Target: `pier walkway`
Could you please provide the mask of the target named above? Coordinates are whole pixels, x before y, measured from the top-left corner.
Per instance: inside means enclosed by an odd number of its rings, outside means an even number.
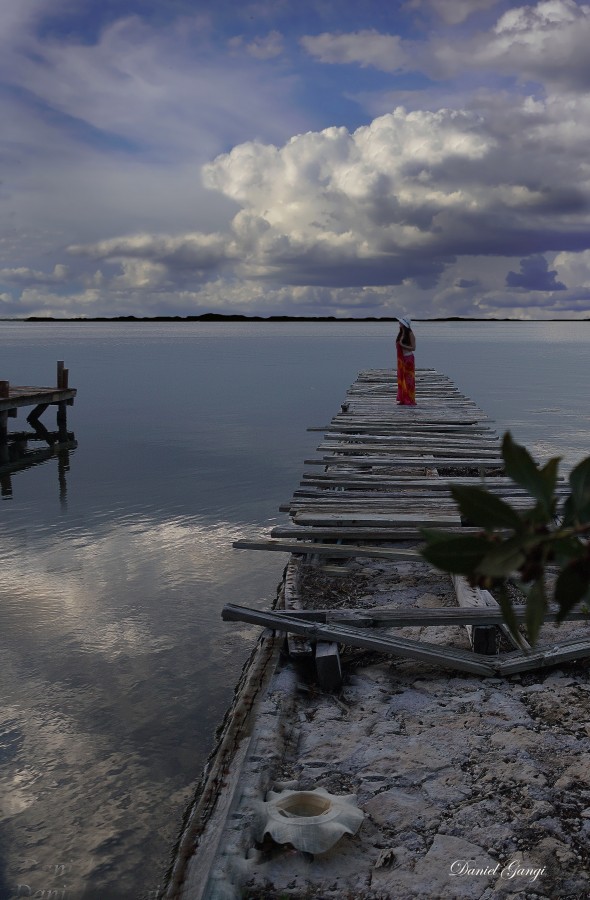
[[[396,406],[394,372],[374,369],[360,374],[331,423],[311,428],[323,433],[316,457],[306,461],[306,473],[284,508],[290,520],[256,541],[237,541],[237,549],[284,552],[287,563],[276,609],[263,612],[228,603],[223,618],[256,623],[265,629],[245,670],[181,840],[165,897],[169,900],[223,900],[273,897],[372,900],[444,897],[494,900],[534,889],[538,898],[589,895],[590,798],[590,726],[585,727],[590,686],[588,625],[572,619],[557,629],[548,615],[534,652],[513,645],[492,595],[433,569],[419,554],[420,528],[433,527],[468,533],[472,526],[460,520],[448,483],[484,484],[514,505],[529,505],[532,500],[504,474],[498,437],[486,415],[447,378],[431,370],[417,371],[417,407]],[[260,824],[261,804],[272,792],[321,790],[354,797],[365,817],[358,833],[343,836],[329,851],[314,855],[270,839]],[[452,867],[460,859],[480,874],[462,879]],[[579,826],[571,826],[574,808]]]

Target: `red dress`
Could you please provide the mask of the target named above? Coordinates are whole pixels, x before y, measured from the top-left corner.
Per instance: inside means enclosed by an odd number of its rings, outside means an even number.
[[[413,353],[405,354],[399,341],[396,343],[397,353],[397,402],[403,405],[416,406],[415,393],[415,362]]]

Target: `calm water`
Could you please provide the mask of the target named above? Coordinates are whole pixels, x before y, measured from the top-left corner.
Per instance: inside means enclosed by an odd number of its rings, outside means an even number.
[[[67,418],[78,444],[61,476],[55,459],[14,475],[0,502],[2,573],[0,585],[0,660],[2,703],[0,714],[0,898],[54,891],[62,898],[141,898],[157,895],[185,809],[257,630],[221,623],[220,612],[225,601],[268,607],[282,574],[284,556],[232,551],[231,542],[286,519],[276,510],[291,494],[320,435],[306,432],[306,426],[328,423],[360,369],[392,366],[395,326],[372,324],[58,324],[0,323],[0,376],[16,384],[52,384],[57,360],[64,359],[79,395]],[[499,433],[508,428],[541,458],[562,454],[565,470],[590,451],[590,399],[587,370],[590,323],[417,324],[418,364],[445,372],[496,421]],[[54,413],[48,409],[42,421],[54,428]],[[10,427],[25,428],[24,413]]]

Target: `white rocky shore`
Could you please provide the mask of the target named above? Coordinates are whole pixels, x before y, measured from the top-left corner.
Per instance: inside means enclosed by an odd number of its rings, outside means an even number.
[[[482,677],[366,651],[345,650],[342,656],[345,683],[339,693],[322,693],[304,666],[280,659],[259,698],[249,725],[236,735],[234,757],[212,760],[210,775],[217,778],[215,790],[204,785],[216,803],[198,808],[187,828],[181,850],[186,860],[178,867],[166,897],[199,898],[276,898],[362,900],[539,898],[577,900],[590,897],[590,664],[587,660],[502,678]],[[288,567],[303,606],[332,608],[456,606],[451,580],[420,562],[349,561],[345,576],[331,577],[293,557]],[[365,818],[355,836],[344,835],[330,851],[313,856],[255,834],[256,808],[269,792],[287,788],[353,795]],[[464,627],[404,628],[404,636],[470,649]],[[579,622],[562,627],[544,626],[540,642],[545,644],[589,630]]]

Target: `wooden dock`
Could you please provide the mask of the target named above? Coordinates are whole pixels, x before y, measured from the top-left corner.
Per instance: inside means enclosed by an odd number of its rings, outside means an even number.
[[[291,520],[257,539],[236,541],[235,548],[285,553],[287,565],[276,608],[263,612],[228,603],[222,618],[256,624],[265,629],[253,653],[201,791],[185,827],[165,896],[167,900],[206,900],[261,896],[320,896],[334,899],[350,891],[358,898],[423,896],[408,860],[420,851],[403,848],[405,837],[388,837],[394,826],[375,836],[375,823],[394,822],[400,811],[387,812],[386,799],[403,806],[420,793],[414,786],[447,770],[449,783],[458,783],[456,772],[470,739],[452,713],[467,689],[480,698],[488,678],[493,686],[484,696],[505,695],[506,710],[514,701],[514,677],[590,657],[590,637],[585,613],[578,613],[557,632],[551,610],[533,652],[523,633],[518,643],[511,638],[491,592],[472,588],[465,579],[436,572],[419,554],[421,529],[429,526],[467,534],[474,529],[459,517],[448,483],[481,484],[518,507],[532,506],[533,500],[504,474],[499,439],[488,417],[444,376],[432,370],[416,371],[417,407],[395,405],[396,374],[386,369],[361,372],[330,424],[309,428],[323,433],[316,458],[304,461],[308,469],[290,500],[281,506]],[[290,850],[274,850],[256,840],[252,814],[257,799],[286,782],[306,791],[312,783],[332,790],[331,771],[338,771],[342,785],[356,785],[370,810],[380,811],[364,838],[348,843],[344,858],[336,853],[317,866]],[[443,897],[457,885],[442,871],[450,860],[491,845],[491,838],[473,848],[469,826],[458,824],[450,841],[440,833],[441,854],[423,865],[427,886],[434,878]],[[425,697],[438,697],[441,708],[430,714],[420,705],[412,712],[418,684],[424,684]],[[392,698],[407,690],[409,699],[393,705],[407,711],[404,730],[390,722]],[[487,732],[481,726],[481,752],[494,755],[495,719]],[[415,802],[417,817],[431,815],[432,800],[421,795]],[[400,861],[389,871],[394,855],[382,857],[383,850],[397,840]],[[521,728],[522,712],[504,720],[502,728]],[[492,769],[501,781],[502,758],[494,756]],[[445,750],[442,757],[431,749],[434,734]],[[409,774],[399,790],[397,768]],[[387,733],[392,746],[380,743]],[[410,737],[423,733],[422,743]]]
[[[55,456],[59,459],[60,493],[65,494],[63,484],[69,464],[69,451],[77,447],[74,435],[67,427],[67,407],[73,405],[77,393],[76,389],[69,387],[69,370],[65,368],[63,360],[57,362],[56,386],[14,386],[5,380],[0,380],[0,486],[3,497],[12,494],[11,474],[39,464]],[[30,429],[10,432],[8,426],[9,419],[17,418],[18,411],[33,407],[26,418]],[[56,429],[49,430],[41,420],[41,416],[52,406],[56,408]],[[41,448],[29,449],[29,442],[41,443]]]
[[[266,539],[235,542],[237,549],[268,550],[296,554],[332,576],[347,575],[346,562],[365,557],[386,560],[419,560],[417,548],[422,527],[466,533],[475,530],[460,518],[448,484],[482,484],[517,508],[531,506],[531,497],[504,474],[499,440],[487,416],[445,377],[432,370],[421,370],[416,376],[418,407],[412,408],[393,404],[394,375],[388,371],[363,371],[349,390],[339,413],[322,430],[325,438],[317,447],[320,457],[306,460],[306,465],[323,467],[320,474],[306,474],[289,502],[279,507],[290,514],[292,525],[275,527]],[[471,588],[463,578],[452,579],[458,605],[466,611],[444,621],[463,624],[469,635],[472,652],[433,646],[399,637],[372,637],[360,629],[357,620],[315,626],[297,617],[310,615],[294,607],[287,616],[278,612],[262,613],[229,605],[224,614],[227,619],[238,619],[288,631],[293,655],[311,655],[317,642],[331,642],[334,657],[338,643],[381,650],[409,658],[434,661],[443,666],[491,676],[525,670],[590,653],[590,643],[577,640],[530,654],[525,635],[516,645],[498,614],[498,605],[489,592]],[[508,654],[497,654],[499,630],[513,646]],[[408,627],[424,622],[418,610],[414,621],[407,611],[404,620]],[[494,657],[486,662],[475,655],[481,653]],[[339,661],[334,658],[334,672],[341,671]],[[326,671],[326,658],[322,655],[321,671]],[[406,541],[405,549],[394,546]]]

